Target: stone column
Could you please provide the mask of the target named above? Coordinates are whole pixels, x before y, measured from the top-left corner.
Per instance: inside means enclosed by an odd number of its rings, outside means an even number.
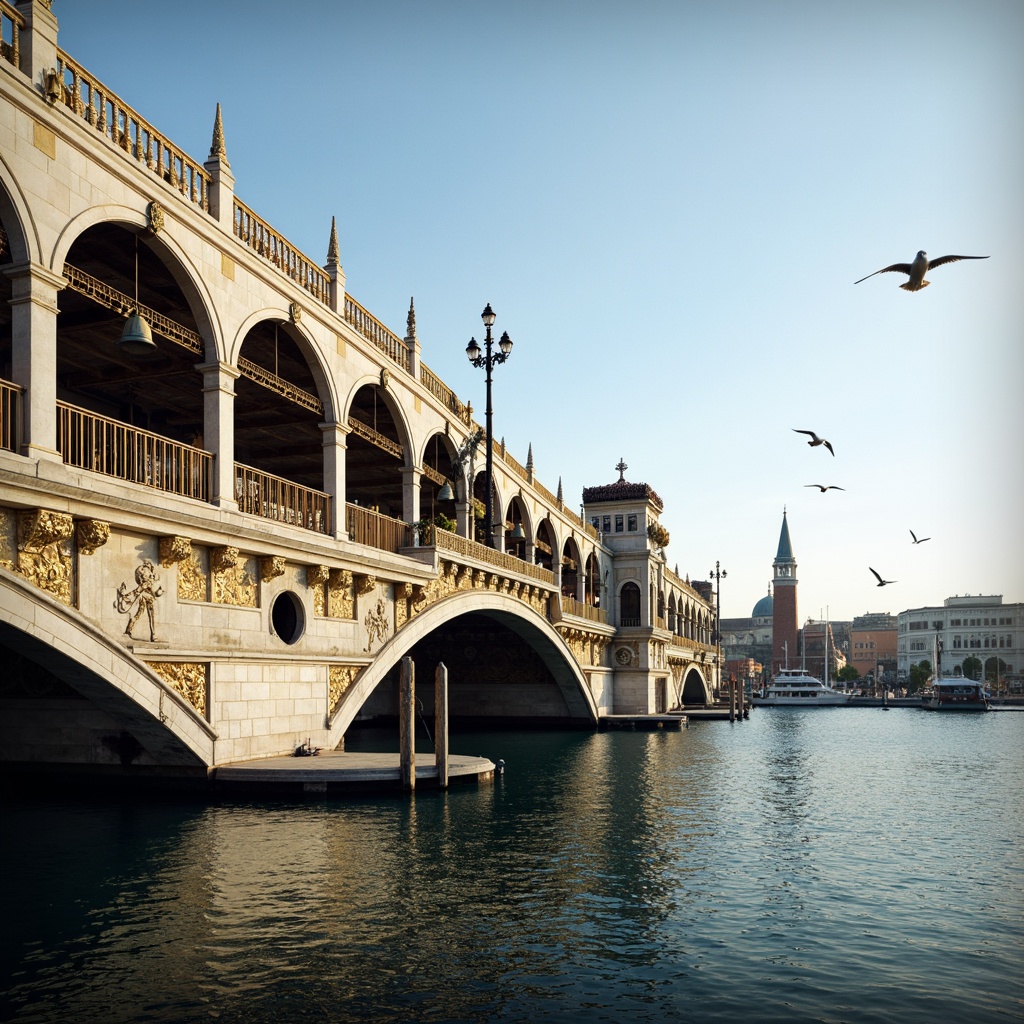
[[[325,423],[318,424],[322,434],[323,458],[324,490],[332,496],[332,522],[329,526],[330,531],[336,539],[348,539],[346,508],[346,462],[348,426],[340,423]]]
[[[408,523],[415,523],[421,518],[420,503],[420,481],[422,470],[418,467],[403,467],[401,471],[403,484],[403,520]]]
[[[57,294],[67,283],[63,277],[38,264],[26,262],[2,268],[12,282],[12,382],[24,388],[22,455],[54,461],[62,461],[57,448],[56,371],[57,361]],[[114,336],[110,345],[117,344]]]
[[[238,497],[235,492],[234,448],[234,397],[233,381],[240,375],[240,371],[232,365],[217,361],[196,366],[203,375],[204,413],[203,447],[214,454],[211,501],[219,507],[238,508]]]

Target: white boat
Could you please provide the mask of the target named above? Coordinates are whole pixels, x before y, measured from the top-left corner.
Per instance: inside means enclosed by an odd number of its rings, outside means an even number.
[[[818,679],[810,675],[803,669],[782,668],[778,671],[764,693],[752,696],[751,700],[754,705],[767,706],[789,706],[812,707],[846,705],[849,700],[849,695],[825,685]]]
[[[933,679],[931,693],[924,696],[920,707],[928,710],[941,711],[989,711],[990,706],[982,684],[968,679],[947,677],[942,679]]]

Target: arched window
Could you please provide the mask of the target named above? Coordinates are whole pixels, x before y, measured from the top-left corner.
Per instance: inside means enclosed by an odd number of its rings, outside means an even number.
[[[627,582],[623,586],[620,592],[620,625],[624,627],[641,626],[641,593],[639,588],[635,583]]]

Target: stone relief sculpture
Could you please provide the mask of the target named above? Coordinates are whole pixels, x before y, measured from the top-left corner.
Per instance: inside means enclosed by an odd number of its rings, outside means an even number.
[[[145,558],[142,563],[136,570],[134,575],[136,587],[129,591],[127,583],[122,583],[118,588],[114,608],[121,614],[131,613],[124,634],[134,639],[133,630],[144,613],[147,618],[151,642],[156,641],[155,628],[155,600],[163,594],[153,562]]]
[[[364,620],[364,624],[367,630],[367,645],[365,649],[367,653],[371,652],[374,642],[378,640],[383,644],[386,640],[390,625],[388,620],[386,603],[382,597],[378,597],[374,608],[368,612]]]

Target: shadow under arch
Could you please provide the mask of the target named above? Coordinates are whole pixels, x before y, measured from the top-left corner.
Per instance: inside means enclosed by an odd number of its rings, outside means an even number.
[[[710,703],[712,699],[712,694],[702,673],[696,666],[690,666],[685,673],[681,693],[681,700],[684,705],[693,705]]]
[[[106,714],[141,745],[156,766],[202,769],[214,765],[216,731],[197,711],[140,660],[71,607],[66,606],[16,574],[0,568],[0,646],[13,651],[57,677]]]
[[[464,615],[472,613],[492,618],[520,637],[541,659],[564,698],[570,720],[597,725],[598,710],[589,686],[578,664],[561,636],[548,621],[518,599],[497,592],[474,590],[454,594],[434,604],[414,617],[382,647],[373,663],[365,668],[330,719],[327,743],[329,749],[337,748],[345,733],[377,686],[415,645],[437,629]]]

